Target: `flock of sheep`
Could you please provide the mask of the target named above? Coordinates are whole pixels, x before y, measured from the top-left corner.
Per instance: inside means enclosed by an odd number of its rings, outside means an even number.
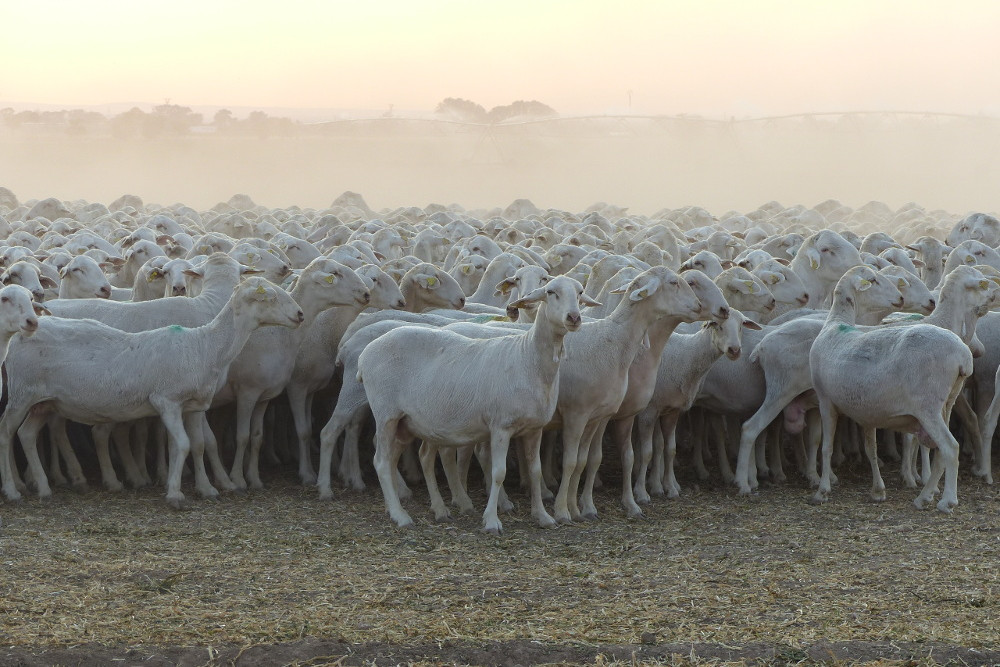
[[[185,503],[181,483],[189,453],[196,491],[203,497],[261,485],[260,469],[280,453],[297,461],[300,480],[329,499],[335,471],[349,487],[362,488],[363,434],[374,416],[374,465],[391,519],[400,527],[413,522],[401,503],[414,480],[425,479],[436,520],[450,518],[434,472],[440,458],[454,506],[472,511],[466,480],[473,458],[481,465],[489,493],[483,529],[501,532],[499,513],[513,508],[503,489],[510,461],[530,493],[532,516],[541,527],[596,517],[594,491],[606,442],[622,463],[621,501],[628,516],[639,516],[652,495],[679,495],[674,469],[679,427],[690,436],[692,464],[702,478],[712,458],[724,479],[750,494],[762,479],[783,480],[789,460],[816,488],[815,503],[829,499],[836,464],[863,449],[872,467],[872,499],[886,498],[878,456],[898,458],[906,486],[923,486],[914,504],[924,508],[942,488],[936,508],[948,513],[956,504],[960,441],[971,450],[975,474],[992,484],[990,450],[1000,405],[994,388],[1000,361],[1000,314],[989,313],[1000,299],[1000,220],[982,212],[961,216],[908,204],[895,211],[876,201],[855,210],[831,200],[809,208],[768,203],[753,211],[715,216],[696,206],[639,216],[603,203],[576,214],[517,200],[505,209],[467,211],[456,205],[371,211],[359,195],[347,192],[326,209],[267,209],[240,195],[200,213],[186,205],[154,206],[128,194],[107,205],[49,199],[24,203],[0,187],[0,309],[6,405],[0,421],[0,479],[5,498],[16,501],[30,484],[42,498],[51,494],[49,483],[87,485],[78,455],[92,447],[68,421],[89,427],[105,488],[164,484],[170,505]]]

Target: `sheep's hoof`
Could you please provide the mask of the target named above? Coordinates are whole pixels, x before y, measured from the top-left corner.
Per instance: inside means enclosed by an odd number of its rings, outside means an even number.
[[[923,510],[927,509],[927,505],[933,498],[926,498],[922,496],[919,496],[912,501],[917,510]]]
[[[539,528],[548,529],[554,528],[558,526],[558,522],[546,513],[543,517],[536,517]]]
[[[598,514],[596,510],[587,510],[581,514],[580,518],[584,521],[596,521],[598,517]]]
[[[333,500],[333,492],[329,489],[323,489],[319,491],[318,499],[325,501]]]
[[[400,519],[392,519],[398,528],[403,529],[410,529],[414,528],[414,524],[413,519],[407,516],[407,517]]]
[[[107,491],[116,493],[123,492],[124,488],[120,481],[115,480],[113,481],[105,481],[104,486]]]
[[[817,491],[810,499],[810,504],[817,505],[823,504],[827,502],[829,498],[827,493],[821,491]]]
[[[86,481],[73,483],[71,487],[74,492],[81,494],[85,494],[89,492],[89,487]]]
[[[870,497],[873,502],[884,502],[887,497],[885,488],[879,490],[873,489],[870,493]]]
[[[453,522],[453,518],[451,514],[446,510],[442,513],[435,513],[435,521],[441,523],[448,523]]]
[[[556,522],[563,525],[573,525],[574,522],[571,516],[565,515],[561,515],[557,514],[554,518],[555,518]]]
[[[481,529],[484,533],[495,536],[500,536],[502,533],[502,524],[496,524],[498,525],[485,526]]]
[[[218,501],[220,500],[220,494],[216,489],[212,488],[212,489],[204,491],[199,492],[200,496],[205,500]]]
[[[182,511],[191,509],[191,504],[183,495],[179,497],[167,497],[167,504],[175,510]]]
[[[311,472],[305,474],[301,473],[299,475],[300,480],[303,485],[310,486],[315,485],[317,481],[317,477],[315,473]]]
[[[957,505],[957,503],[949,500],[941,499],[937,505],[937,510],[945,514],[951,514],[953,510]]]
[[[470,503],[455,503],[456,506],[461,514],[465,515],[477,513],[475,507]]]

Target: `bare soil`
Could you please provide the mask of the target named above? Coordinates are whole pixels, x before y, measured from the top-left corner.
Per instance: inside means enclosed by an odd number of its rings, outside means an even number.
[[[618,504],[617,479],[609,477],[597,500],[601,517],[594,522],[544,531],[533,526],[514,474],[507,481],[518,509],[504,517],[505,534],[498,538],[480,533],[478,516],[457,516],[453,523],[435,524],[422,488],[407,505],[418,525],[401,531],[390,524],[376,483],[363,493],[341,491],[332,502],[320,502],[314,489],[299,487],[290,468],[266,476],[267,491],[194,502],[188,512],[171,511],[156,491],[76,493],[58,489],[52,499],[0,505],[0,665],[178,664],[183,665],[459,664],[768,663],[988,664],[1000,662],[998,622],[1000,531],[998,491],[966,475],[960,479],[960,504],[952,517],[914,509],[915,490],[903,488],[893,463],[883,467],[890,500],[879,504],[868,501],[868,465],[858,463],[840,470],[842,482],[827,505],[813,507],[804,481],[766,487],[749,499],[720,484],[680,476],[684,492],[678,500],[654,499],[644,520],[626,520]],[[486,498],[481,488],[472,495],[481,508]]]

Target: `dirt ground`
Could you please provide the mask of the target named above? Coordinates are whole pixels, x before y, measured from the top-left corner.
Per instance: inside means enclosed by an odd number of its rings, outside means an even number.
[[[911,502],[917,491],[903,488],[893,463],[884,467],[889,500],[878,505],[867,500],[868,466],[860,463],[844,469],[830,504],[813,506],[805,483],[794,480],[745,499],[720,483],[701,483],[680,473],[683,495],[675,500],[654,499],[644,520],[626,520],[618,505],[614,477],[598,495],[599,520],[552,530],[536,529],[529,519],[527,498],[508,481],[517,510],[504,518],[505,534],[498,538],[479,533],[477,516],[456,516],[454,523],[435,524],[422,488],[407,505],[418,525],[403,531],[390,525],[376,484],[363,493],[341,491],[331,503],[296,483],[291,469],[270,474],[265,492],[227,496],[218,502],[196,501],[188,512],[173,512],[155,491],[77,493],[59,489],[51,500],[0,504],[0,665],[141,664],[145,665],[500,664],[634,664],[771,663],[986,664],[1000,662],[998,621],[1000,532],[998,491],[964,475],[960,482],[960,505],[952,516],[915,510]],[[481,488],[472,496],[482,508],[485,496]]]

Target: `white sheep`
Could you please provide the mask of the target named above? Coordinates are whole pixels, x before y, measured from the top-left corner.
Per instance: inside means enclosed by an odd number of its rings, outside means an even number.
[[[890,327],[859,330],[855,325],[855,306],[857,294],[872,287],[871,275],[863,268],[850,271],[837,283],[829,316],[810,351],[810,368],[823,426],[823,472],[813,501],[826,502],[831,490],[831,459],[838,416],[844,414],[860,424],[864,432],[865,449],[872,466],[873,480],[872,497],[884,497],[884,484],[878,470],[875,435],[876,428],[922,432],[938,449],[930,476],[914,503],[919,509],[932,499],[941,475],[945,471],[944,491],[937,506],[940,511],[949,512],[958,504],[957,485],[959,443],[949,431],[947,419],[966,378],[973,372],[973,357],[968,347],[956,333],[932,325],[916,324],[906,327]]]
[[[400,504],[392,475],[402,449],[415,436],[442,446],[468,445],[489,439],[493,460],[490,496],[484,516],[484,530],[498,534],[503,529],[496,508],[506,472],[506,455],[510,437],[529,436],[526,455],[531,465],[533,516],[542,527],[556,524],[542,506],[539,449],[542,429],[555,412],[560,383],[559,368],[566,334],[580,328],[582,320],[578,307],[584,293],[581,285],[567,278],[559,278],[527,295],[518,302],[545,301],[531,331],[523,335],[475,340],[448,331],[409,327],[396,328],[370,343],[360,355],[358,378],[364,385],[376,422],[375,466],[391,518],[399,526],[412,525],[412,520]],[[503,380],[497,384],[481,382],[486,373],[498,374]]]

